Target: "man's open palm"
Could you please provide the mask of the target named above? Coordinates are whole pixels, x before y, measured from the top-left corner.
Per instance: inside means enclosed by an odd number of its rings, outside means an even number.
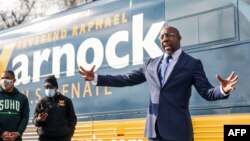
[[[235,89],[235,85],[237,84],[238,80],[238,75],[235,75],[235,72],[232,72],[226,79],[222,79],[219,75],[216,75],[217,78],[220,82],[220,86],[222,86],[222,88],[225,93],[229,93],[231,91]]]
[[[86,81],[90,81],[94,80],[94,74],[95,64],[91,69],[90,71],[89,69],[89,71],[85,69],[81,66],[80,65],[79,72],[82,76],[83,77],[84,77]]]

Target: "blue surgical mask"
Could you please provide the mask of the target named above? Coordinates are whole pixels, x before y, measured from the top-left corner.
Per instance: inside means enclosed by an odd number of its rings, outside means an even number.
[[[45,89],[45,94],[49,97],[53,97],[55,94],[55,89]]]

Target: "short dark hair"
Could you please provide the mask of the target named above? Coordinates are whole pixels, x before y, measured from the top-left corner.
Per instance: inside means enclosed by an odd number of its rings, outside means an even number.
[[[167,24],[164,24],[161,30],[161,31],[165,29],[166,28],[170,28],[174,30],[179,36],[180,34],[179,30],[175,27]]]
[[[15,77],[15,73],[11,70],[5,70],[4,73],[9,73],[14,79]]]

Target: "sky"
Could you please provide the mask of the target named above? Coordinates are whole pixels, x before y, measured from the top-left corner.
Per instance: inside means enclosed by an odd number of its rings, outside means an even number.
[[[20,0],[0,0],[0,11],[8,11],[8,9],[12,11],[12,10],[16,11],[17,9],[17,5],[19,1]],[[48,8],[44,11],[46,15],[50,15],[56,13],[60,11],[58,5],[54,5],[56,6],[48,7],[46,7]],[[40,11],[38,10],[44,7],[39,7],[39,5],[43,6],[43,4],[44,4],[42,0],[39,0],[38,2],[37,0],[35,5],[36,11]]]
[[[0,9],[2,10],[6,10],[6,8],[10,8],[11,6],[15,6],[17,2],[17,0],[0,0]]]

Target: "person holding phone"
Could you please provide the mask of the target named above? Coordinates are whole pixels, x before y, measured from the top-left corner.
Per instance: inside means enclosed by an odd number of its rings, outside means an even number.
[[[58,85],[57,80],[54,75],[49,75],[45,80],[44,84],[45,92],[46,96],[39,100],[36,106],[34,114],[33,122],[36,127],[37,125],[37,130],[39,137],[39,141],[71,141],[71,139],[74,133],[75,128],[77,121],[77,119],[71,99],[63,95],[57,91],[58,89]]]

